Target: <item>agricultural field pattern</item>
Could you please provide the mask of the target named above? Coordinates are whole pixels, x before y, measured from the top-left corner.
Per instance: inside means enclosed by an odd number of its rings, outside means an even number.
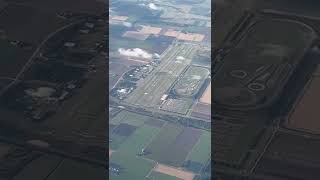
[[[111,0],[109,12],[109,56],[108,60],[109,66],[109,180],[204,180],[211,179],[211,60],[211,8],[211,0],[182,1],[172,0],[157,1],[119,0]]]

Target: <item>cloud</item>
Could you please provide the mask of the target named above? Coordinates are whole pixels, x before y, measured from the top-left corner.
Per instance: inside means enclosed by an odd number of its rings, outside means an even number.
[[[137,57],[141,58],[150,59],[152,58],[152,54],[151,54],[144,50],[139,48],[129,49],[119,48],[118,51],[121,55],[133,57]]]
[[[160,58],[160,55],[158,53],[154,53],[154,57],[159,58]]]
[[[142,3],[138,5],[140,5],[140,6],[149,8],[151,10],[160,10],[160,6],[159,8],[156,4],[152,3],[146,4]]]
[[[182,56],[179,56],[175,59],[180,60],[184,60],[186,59]]]
[[[127,27],[132,27],[132,23],[128,22],[123,22],[123,25]]]
[[[157,6],[153,3],[149,3],[148,5],[149,9],[154,10],[159,10],[159,7]]]

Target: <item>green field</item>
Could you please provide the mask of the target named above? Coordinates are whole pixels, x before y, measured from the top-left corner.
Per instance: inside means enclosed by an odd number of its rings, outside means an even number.
[[[119,146],[123,144],[121,143],[127,142],[123,145],[128,146],[128,143],[135,143],[136,141],[143,142],[143,138],[146,138],[143,136],[148,136],[149,134],[148,133],[154,129],[152,127],[148,128],[144,127],[142,128],[138,128],[134,134],[128,137],[122,136],[115,134],[114,135],[111,131],[109,132],[111,141],[110,143],[109,141],[109,145],[111,149],[115,150],[119,149]],[[128,124],[134,126],[139,127],[143,126],[144,122],[150,118],[145,116],[144,116],[134,113],[126,111],[122,110],[124,111],[119,112],[116,116],[111,119],[109,123],[116,126],[122,123]],[[153,130],[156,131],[156,129]],[[133,148],[128,148],[131,149]]]
[[[130,125],[136,126],[140,126],[144,124],[145,121],[149,119],[149,117],[145,116],[130,112],[126,111],[122,111],[119,113],[114,117],[110,120],[110,123],[117,125],[119,125],[121,121],[121,123],[126,123]]]
[[[125,38],[113,38],[111,37],[109,41],[113,43],[109,44],[110,50],[110,52],[114,52],[118,51],[119,48],[123,48],[127,49],[138,48],[142,49],[150,53],[154,53],[157,46],[158,45],[154,42],[137,40],[133,39]]]
[[[154,172],[154,170],[148,177],[147,179],[150,180],[182,180],[182,179],[172,176],[164,174],[158,172]]]
[[[141,152],[142,149],[151,141],[153,137],[159,133],[160,129],[146,125],[145,125],[136,130],[120,147],[119,150],[124,153],[135,155]]]
[[[125,123],[135,126],[139,126],[143,125],[145,121],[149,119],[149,117],[133,113],[129,112],[124,112],[128,115],[126,115],[126,118],[125,118],[120,122]]]
[[[109,179],[116,180],[143,180],[147,174],[151,171],[155,164],[155,162],[137,157],[134,155],[126,153],[128,152],[117,151],[112,154],[111,159],[111,163],[115,163],[123,168],[123,171],[119,174],[121,175],[115,175],[111,173],[109,173]]]
[[[117,150],[119,147],[128,137],[116,135],[116,134],[111,133],[109,136],[109,139],[113,141],[110,142],[109,140],[109,147],[114,150]]]
[[[109,144],[111,149],[116,151],[112,154],[110,162],[113,163],[122,168],[122,172],[118,175],[110,173],[109,177],[115,180],[121,180],[125,179],[140,180],[144,179],[147,174],[151,171],[155,164],[156,163],[152,160],[145,159],[141,156],[137,155],[143,151],[140,151],[148,145],[151,141],[161,130],[161,128],[150,126],[144,123],[149,117],[144,116],[129,112],[125,111],[122,111],[114,117],[116,122],[119,124],[122,123],[127,123],[139,127],[128,137],[124,137],[113,134],[112,133],[110,137],[113,141]]]
[[[120,173],[118,174],[111,172],[109,177],[115,180],[129,179],[144,180],[156,179],[163,180],[179,180],[179,178],[156,172],[151,172],[156,162],[179,167],[181,167],[189,152],[189,160],[205,164],[205,161],[209,159],[210,154],[210,132],[201,133],[199,140],[194,141],[195,147],[191,153],[191,148],[184,149],[174,146],[177,142],[177,137],[186,132],[186,127],[170,123],[166,123],[163,127],[155,124],[146,123],[147,117],[139,115],[126,111],[122,111],[114,117],[115,121],[118,125],[122,123],[136,124],[137,128],[129,137],[120,136],[115,134],[111,134],[110,137],[113,141],[109,143],[110,148],[114,151],[110,158],[110,163],[115,167],[120,167]],[[145,149],[146,154],[139,156],[143,149]],[[172,146],[172,151],[168,152],[168,147]]]
[[[171,159],[170,158],[175,155],[169,154],[168,153],[168,148],[175,140],[178,135],[183,131],[183,127],[172,124],[167,124],[167,125],[163,127],[161,131],[157,136],[158,137],[154,138],[147,148],[147,150],[151,152],[151,154],[147,155],[147,157],[156,161],[160,162],[164,162]]]
[[[204,132],[200,137],[197,143],[192,150],[188,156],[187,159],[188,160],[199,163],[205,165],[210,158],[211,152],[211,133],[206,131],[204,131]]]

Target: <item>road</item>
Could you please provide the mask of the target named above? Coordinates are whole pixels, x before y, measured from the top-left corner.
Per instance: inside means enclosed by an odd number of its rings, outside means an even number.
[[[271,126],[272,130],[272,133],[269,139],[268,140],[268,141],[263,148],[262,152],[260,154],[256,160],[255,160],[253,165],[251,169],[250,168],[249,173],[251,173],[252,174],[262,158],[265,153],[272,142],[275,136],[279,130],[280,128],[280,122],[281,122],[279,118],[276,123],[272,128]]]
[[[34,52],[30,57],[26,63],[19,72],[10,84],[9,84],[0,91],[0,96],[19,81],[23,75],[24,72],[32,65],[33,61],[33,59],[37,56],[41,49],[51,37],[52,37],[63,30],[64,30],[76,24],[80,23],[84,21],[84,19],[83,19],[76,21],[69,24],[58,29],[51,33],[42,41]]]

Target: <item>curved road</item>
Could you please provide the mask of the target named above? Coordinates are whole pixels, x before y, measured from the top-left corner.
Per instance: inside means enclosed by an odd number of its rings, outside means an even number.
[[[76,21],[69,24],[60,28],[55,31],[51,33],[42,41],[34,52],[23,67],[10,84],[9,84],[1,90],[0,91],[0,96],[7,90],[18,82],[20,78],[23,74],[30,66],[33,62],[33,59],[37,56],[41,49],[49,39],[55,35],[63,30],[64,30],[74,25],[82,22],[86,20],[82,19],[77,21]]]

